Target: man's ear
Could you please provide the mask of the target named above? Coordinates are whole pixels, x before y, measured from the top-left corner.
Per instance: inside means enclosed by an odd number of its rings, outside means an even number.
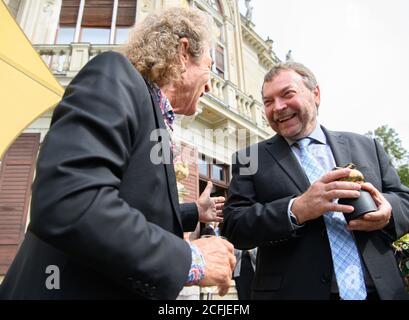
[[[189,42],[187,38],[185,37],[184,37],[179,40],[179,57],[181,64],[185,67],[189,60],[190,55],[189,54]]]
[[[313,91],[314,96],[315,104],[317,107],[318,108],[320,104],[320,89],[318,84],[315,89]]]

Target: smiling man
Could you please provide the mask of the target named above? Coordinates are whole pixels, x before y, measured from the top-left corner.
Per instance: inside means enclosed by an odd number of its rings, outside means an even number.
[[[170,8],[159,14],[150,14],[135,27],[124,53],[106,52],[92,59],[71,82],[53,115],[51,127],[44,141],[40,152],[32,195],[30,222],[25,239],[2,284],[0,299],[175,299],[184,285],[218,286],[221,296],[228,292],[235,263],[232,244],[223,239],[199,239],[190,243],[182,239],[183,231],[193,231],[198,222],[219,222],[223,197],[210,197],[210,183],[196,203],[179,205],[175,174],[172,160],[170,135],[175,114],[194,115],[200,97],[209,90],[211,59],[209,52],[210,19],[199,10],[176,8]],[[157,162],[151,157],[152,151],[158,149],[163,161]],[[154,132],[160,132],[155,141],[151,139]]]
[[[222,232],[239,250],[259,247],[252,295],[253,299],[332,299],[337,300],[408,299],[390,244],[409,230],[409,189],[402,185],[385,152],[378,142],[354,133],[329,131],[320,125],[317,119],[320,102],[320,90],[315,77],[311,71],[301,64],[294,62],[287,62],[275,66],[265,77],[262,92],[266,115],[271,126],[277,133],[275,137],[256,145],[258,157],[250,159],[257,162],[258,169],[257,173],[241,174],[246,171],[245,157],[249,149],[234,154],[233,176],[224,212],[225,219]],[[354,207],[338,204],[337,199],[359,197],[361,188],[369,191],[377,205],[378,209],[346,224],[344,215],[353,212]],[[362,185],[353,182],[337,181],[349,175],[351,169],[331,170],[336,166],[341,166],[353,162],[363,174],[368,182]]]

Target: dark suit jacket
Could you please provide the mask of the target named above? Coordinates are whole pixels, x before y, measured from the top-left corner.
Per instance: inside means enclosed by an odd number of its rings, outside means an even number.
[[[253,285],[253,299],[329,299],[330,291],[333,272],[331,253],[324,222],[322,217],[308,222],[296,232],[292,231],[287,212],[290,200],[306,191],[310,185],[307,177],[287,143],[281,136],[277,135],[235,155],[233,161],[233,177],[224,211],[224,223],[222,231],[239,250],[259,246],[255,279]],[[372,232],[354,232],[360,253],[381,299],[407,299],[402,279],[389,243],[409,231],[409,189],[401,185],[398,175],[391,165],[382,147],[375,141],[353,133],[332,132],[324,130],[338,166],[354,162],[369,182],[382,192],[393,208],[393,215],[390,223],[384,230]],[[258,170],[248,175],[240,175],[239,170],[248,170],[244,159],[250,150],[252,162],[258,164]]]
[[[185,283],[191,264],[191,251],[188,244],[182,239],[183,231],[194,230],[198,221],[198,212],[194,203],[179,207],[175,175],[171,159],[167,156],[168,164],[154,164],[150,158],[151,151],[156,154],[169,149],[169,141],[159,106],[154,104],[151,94],[143,78],[123,55],[109,51],[93,59],[82,69],[68,87],[62,100],[55,110],[51,128],[45,139],[40,152],[32,194],[31,217],[26,237],[2,285],[1,297],[10,299],[111,298],[134,298],[175,299]],[[60,290],[48,290],[44,284],[48,276],[45,269],[50,265],[57,265],[60,271]],[[152,139],[151,134],[157,128],[163,129],[160,139]]]

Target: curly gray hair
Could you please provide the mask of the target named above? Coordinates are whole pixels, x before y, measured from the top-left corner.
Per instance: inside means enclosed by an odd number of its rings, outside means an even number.
[[[176,7],[167,9],[160,14],[153,13],[149,15],[139,24],[135,26],[130,35],[130,39],[124,49],[124,53],[139,72],[148,80],[155,83],[160,86],[166,85],[174,81],[179,81],[184,70],[179,58],[180,38],[187,38],[189,42],[188,53],[197,60],[202,56],[205,46],[210,44],[212,40],[211,34],[212,26],[210,17],[197,9]]]

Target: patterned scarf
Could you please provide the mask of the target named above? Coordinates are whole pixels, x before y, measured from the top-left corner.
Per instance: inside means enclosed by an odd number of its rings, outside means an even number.
[[[173,124],[175,119],[175,115],[172,107],[169,100],[165,95],[161,89],[155,84],[151,84],[151,89],[152,87],[154,94],[155,99],[156,97],[156,102],[159,104],[162,114],[163,117],[168,130],[169,131],[173,132]]]

